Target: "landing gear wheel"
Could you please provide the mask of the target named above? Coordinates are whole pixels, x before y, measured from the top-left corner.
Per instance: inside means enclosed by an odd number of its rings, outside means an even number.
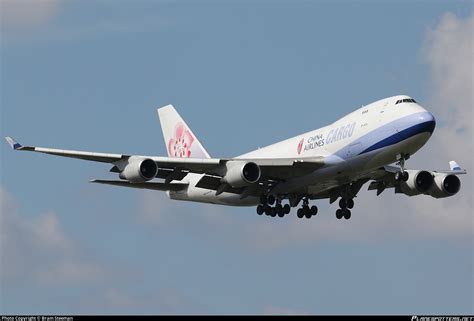
[[[406,182],[408,180],[409,176],[408,172],[404,171],[402,172],[400,171],[395,173],[395,180],[398,181],[404,181]]]
[[[344,211],[343,209],[343,216],[346,220],[350,219],[351,215],[351,211],[349,209],[345,209]]]
[[[400,182],[401,181],[405,181],[405,182],[407,181],[409,177],[409,173],[406,171],[400,172],[402,171],[399,171],[395,173],[395,180]]]
[[[339,206],[342,210],[343,209],[347,207],[347,203],[345,199],[341,198],[339,202]]]
[[[302,208],[299,208],[297,211],[297,216],[298,218],[302,218],[304,215]]]
[[[406,182],[408,180],[409,176],[408,172],[405,171],[405,161],[409,159],[411,155],[402,153],[402,154],[396,156],[399,156],[399,160],[396,164],[400,166],[400,170],[399,171],[395,173],[395,180],[398,181],[404,181]]]
[[[409,175],[407,171],[403,171],[402,175],[402,179],[404,182],[408,181]]]
[[[273,195],[269,195],[267,198],[267,201],[269,205],[273,205],[274,204],[276,200],[274,196]]]
[[[341,219],[343,216],[342,210],[341,209],[337,209],[336,212],[336,217],[337,219]]]
[[[260,198],[260,203],[265,205],[265,203],[266,205],[268,201],[266,195],[261,195]]]
[[[396,172],[394,176],[394,179],[397,181],[401,181],[401,176],[402,176],[401,172]]]
[[[277,214],[283,213],[283,208],[281,204],[277,204],[275,207]]]
[[[277,214],[277,212],[275,208],[273,207],[271,207],[271,212],[270,216],[273,217],[275,217]]]
[[[352,199],[348,199],[346,203],[347,203],[347,208],[352,209],[354,206],[354,200]]]
[[[290,205],[289,204],[285,204],[283,207],[284,214],[289,214],[291,209]]]
[[[258,205],[256,209],[258,215],[262,215],[264,212],[264,206],[262,205]]]
[[[265,206],[265,210],[264,210],[266,215],[269,216],[271,215],[272,211],[272,207],[271,207],[267,205]]]
[[[310,210],[311,216],[315,216],[318,212],[318,208],[316,206],[312,206]]]
[[[312,215],[311,214],[310,210],[308,206],[303,206],[303,211],[304,215],[307,219],[311,218]]]

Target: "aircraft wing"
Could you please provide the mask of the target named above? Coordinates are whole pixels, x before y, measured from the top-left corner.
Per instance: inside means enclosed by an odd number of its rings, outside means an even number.
[[[101,153],[58,149],[28,146],[24,146],[20,144],[11,137],[6,137],[5,139],[14,150],[25,151],[29,151],[43,153],[58,156],[79,159],[98,162],[109,163],[113,164],[120,161],[125,161],[129,158],[135,155],[117,154]],[[167,168],[179,166],[187,167],[192,171],[201,172],[220,164],[220,159],[200,159],[159,157],[141,156],[137,157],[142,157],[149,158],[155,161],[160,168]]]
[[[432,170],[433,173],[451,174],[458,175],[467,174],[467,170],[463,169],[453,161],[450,161],[450,170]],[[389,174],[391,173],[393,174],[400,170],[399,167],[388,165],[383,167],[376,171],[377,175],[378,176],[383,173]],[[451,166],[452,162],[453,162],[457,165],[455,166]]]
[[[395,173],[399,171],[399,167],[388,165],[375,170],[367,176],[369,179],[373,180],[369,185],[368,190],[377,190],[377,195],[380,195],[385,189],[397,187],[398,183],[395,179]],[[449,161],[450,170],[433,170],[430,172],[437,174],[456,175],[460,175],[467,174],[466,170],[461,168],[455,161]]]
[[[24,146],[20,144],[15,140],[11,137],[5,137],[6,140],[11,147],[15,150],[36,152],[66,157],[106,163],[112,163],[120,160],[128,156],[117,154],[96,153],[92,152],[88,152],[69,150],[55,149],[39,147],[28,146]]]
[[[129,187],[141,189],[146,189],[164,191],[177,191],[185,189],[189,185],[184,183],[165,183],[155,182],[135,183],[131,183],[127,181],[111,180],[92,180],[89,182],[94,183],[103,184],[117,186],[125,187]]]
[[[4,138],[14,150],[35,152],[48,154],[58,156],[85,160],[106,163],[110,163],[116,165],[127,161],[131,157],[141,157],[151,159],[156,162],[158,168],[173,171],[174,178],[177,172],[183,173],[197,173],[218,176],[222,176],[222,165],[230,161],[250,161],[256,163],[261,169],[263,179],[268,179],[279,180],[306,174],[324,166],[324,157],[310,158],[302,158],[298,159],[288,158],[262,159],[218,158],[179,158],[152,156],[147,156],[101,153],[58,149],[30,146],[23,146],[11,137]],[[111,171],[120,172],[115,166]],[[178,174],[181,178],[184,176]]]

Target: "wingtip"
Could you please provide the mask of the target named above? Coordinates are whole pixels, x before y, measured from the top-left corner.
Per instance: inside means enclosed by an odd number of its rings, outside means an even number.
[[[16,141],[16,140],[9,136],[6,136],[5,139],[12,149],[16,150],[21,148],[23,146]]]
[[[449,162],[450,169],[453,170],[462,170],[459,164],[454,160],[453,160]]]

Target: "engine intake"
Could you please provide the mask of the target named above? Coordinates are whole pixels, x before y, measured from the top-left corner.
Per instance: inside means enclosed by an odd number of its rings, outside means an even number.
[[[131,158],[128,163],[120,174],[119,177],[127,180],[133,183],[138,183],[148,181],[154,178],[158,172],[158,168],[155,162],[151,159],[137,158],[133,159]]]
[[[461,184],[460,179],[456,175],[452,174],[447,174],[435,173],[434,180],[435,183],[429,191],[428,194],[436,198],[442,198],[452,196],[456,194],[460,190]]]
[[[407,170],[409,176],[407,182],[401,182],[399,188],[401,192],[409,196],[412,196],[427,193],[434,184],[434,179],[432,173],[424,170],[419,171],[415,170]]]
[[[222,179],[222,181],[234,187],[241,187],[249,185],[255,183],[260,179],[261,173],[261,169],[257,164],[253,162],[234,161],[230,161],[226,163],[226,172]]]
[[[432,185],[434,180],[433,176],[430,172],[422,170],[415,174],[413,180],[413,185],[420,193],[424,193],[428,191]]]

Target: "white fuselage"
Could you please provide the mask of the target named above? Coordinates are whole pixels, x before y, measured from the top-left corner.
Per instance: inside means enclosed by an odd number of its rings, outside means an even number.
[[[338,186],[352,182],[379,167],[393,163],[397,160],[397,156],[404,154],[412,155],[422,147],[430,137],[435,127],[435,121],[433,115],[416,103],[412,102],[395,103],[401,100],[412,100],[407,96],[395,96],[380,100],[360,108],[329,125],[259,149],[237,157],[242,158],[262,159],[269,158],[292,158],[296,159],[316,157],[324,157],[324,166],[307,175],[291,178],[278,184],[273,191],[275,194],[292,192],[296,193],[317,194]],[[196,187],[197,183],[204,174],[188,174],[182,181],[188,183],[189,187],[185,190],[177,192],[171,191],[167,193],[171,199],[193,201],[226,205],[245,206],[255,205],[259,203],[259,199],[254,197],[246,197],[242,199],[240,195],[231,193],[223,193],[216,196],[216,191]]]

